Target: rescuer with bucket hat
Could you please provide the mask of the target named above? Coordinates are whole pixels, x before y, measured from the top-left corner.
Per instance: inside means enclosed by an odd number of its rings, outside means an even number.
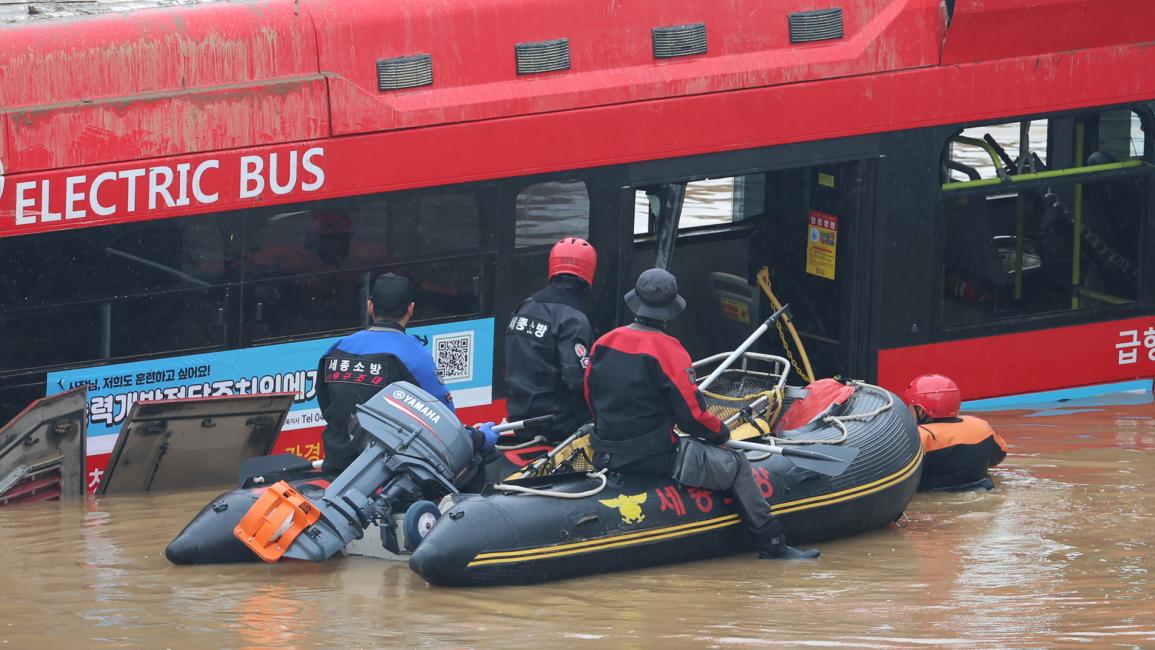
[[[592,334],[590,322],[581,307],[593,284],[597,266],[597,252],[584,238],[568,237],[556,242],[550,253],[547,285],[522,302],[511,315],[505,332],[504,343],[508,391],[507,408],[510,420],[520,420],[550,415],[554,416],[550,424],[540,429],[525,429],[517,435],[526,439],[539,434],[556,444],[591,420],[584,396],[584,376]]]
[[[673,479],[677,484],[729,492],[763,559],[798,559],[818,557],[818,550],[803,551],[787,545],[780,522],[774,517],[755,480],[745,453],[721,446],[731,437],[726,425],[706,408],[704,397],[698,389],[690,356],[678,340],[664,332],[666,322],[683,312],[687,303],[678,293],[676,277],[664,269],[653,268],[641,273],[634,288],[624,296],[625,304],[637,315],[634,322],[605,334],[594,344],[586,377],[586,393],[596,427],[591,437],[595,466],[615,471],[656,475]],[[675,425],[690,437],[675,436]]]

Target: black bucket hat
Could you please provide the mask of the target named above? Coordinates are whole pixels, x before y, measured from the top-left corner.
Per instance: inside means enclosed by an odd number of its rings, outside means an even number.
[[[678,294],[677,281],[674,275],[663,269],[654,268],[645,271],[639,276],[635,288],[624,295],[625,304],[638,316],[666,321],[675,317],[685,309],[686,303],[683,297]]]

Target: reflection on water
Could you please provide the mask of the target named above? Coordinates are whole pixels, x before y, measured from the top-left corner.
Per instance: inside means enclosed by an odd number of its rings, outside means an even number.
[[[995,474],[999,487],[991,493],[919,494],[908,509],[909,526],[822,544],[823,558],[814,562],[765,562],[742,556],[536,586],[487,589],[429,588],[403,565],[352,557],[320,565],[303,564],[173,567],[163,559],[163,547],[213,494],[102,498],[81,504],[44,504],[0,510],[0,555],[7,579],[0,601],[7,615],[0,627],[0,644],[10,647],[72,647],[107,646],[260,648],[438,646],[568,647],[592,643],[617,647],[658,646],[931,647],[1155,646],[1155,556],[1150,531],[1155,524],[1155,414],[1150,403],[1104,407],[1089,406],[990,414],[989,419],[1011,444],[1011,456]]]

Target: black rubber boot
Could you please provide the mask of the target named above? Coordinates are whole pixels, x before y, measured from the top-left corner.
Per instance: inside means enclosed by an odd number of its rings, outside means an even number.
[[[802,550],[789,546],[786,542],[780,523],[777,519],[773,519],[760,529],[750,531],[759,546],[759,559],[812,559],[820,556],[820,551],[816,549]]]
[[[759,549],[759,559],[783,559],[787,560],[804,559],[812,559],[820,556],[820,551],[816,549],[802,550],[788,545],[779,537],[779,543],[766,546]]]

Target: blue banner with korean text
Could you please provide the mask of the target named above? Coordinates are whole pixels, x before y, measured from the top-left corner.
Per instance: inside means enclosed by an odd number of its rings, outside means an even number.
[[[88,451],[90,455],[110,452],[121,424],[136,401],[279,393],[296,393],[294,404],[284,426],[285,430],[322,426],[324,422],[316,402],[317,365],[320,358],[340,337],[320,339],[71,370],[48,373],[46,393],[50,394],[87,384],[89,402]],[[457,408],[489,404],[492,400],[493,351],[493,319],[475,320],[408,328],[408,332],[420,340],[433,356],[443,381],[452,393]]]

